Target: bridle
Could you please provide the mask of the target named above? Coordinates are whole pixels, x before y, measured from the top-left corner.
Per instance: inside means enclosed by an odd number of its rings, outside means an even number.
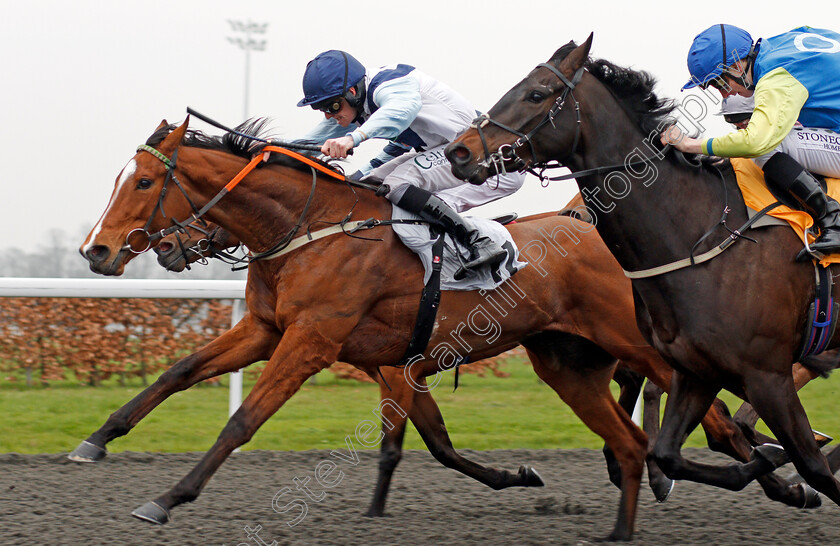
[[[189,224],[187,227],[203,234],[203,237],[188,247],[182,239],[180,231],[174,234],[180,254],[180,258],[184,259],[186,269],[190,270],[189,259],[189,252],[192,252],[200,257],[195,261],[201,265],[208,265],[208,258],[216,258],[225,263],[232,265],[239,264],[242,260],[234,255],[242,245],[241,242],[224,248],[216,238],[224,229],[217,225],[208,231],[209,225],[202,220],[199,222]]]
[[[575,103],[576,127],[573,144],[569,151],[564,158],[572,155],[576,152],[580,139],[581,128],[580,105],[574,94],[574,89],[580,81],[584,72],[584,66],[579,67],[570,81],[564,74],[550,63],[539,63],[536,68],[546,68],[561,80],[565,85],[563,90],[540,122],[526,134],[490,118],[488,114],[483,114],[474,120],[470,127],[478,132],[485,154],[485,160],[478,165],[494,171],[496,175],[507,174],[509,166],[512,170],[520,171],[529,170],[539,164],[532,138],[541,129],[548,124],[556,128],[554,120],[564,107],[569,96]],[[495,153],[491,153],[483,129],[488,125],[493,125],[518,137],[512,144],[502,144]],[[531,159],[526,160],[517,155],[517,149],[528,144]]]
[[[477,117],[470,126],[478,132],[486,157],[478,166],[494,170],[496,175],[506,173],[506,164],[519,170],[532,173],[543,181],[555,181],[572,179],[622,170],[641,164],[663,159],[671,147],[667,145],[652,157],[646,157],[613,165],[591,168],[556,177],[548,177],[543,174],[546,169],[565,167],[564,160],[576,153],[580,141],[581,127],[580,105],[574,94],[574,90],[581,79],[585,67],[581,66],[570,81],[555,67],[547,63],[542,63],[536,66],[546,68],[556,75],[566,86],[541,121],[526,134],[496,121],[485,115]],[[723,189],[724,207],[719,221],[701,237],[692,247],[689,258],[647,270],[632,272],[625,271],[625,275],[632,279],[654,276],[701,263],[713,258],[736,241],[742,238],[757,242],[742,234],[754,222],[778,204],[771,205],[762,210],[739,229],[733,230],[727,226],[726,221],[730,210],[725,179],[722,173],[718,170]],[[537,132],[549,123],[555,128],[554,119],[560,113],[569,95],[575,103],[576,115],[576,124],[574,140],[569,152],[552,163],[538,161],[532,139]],[[491,124],[517,136],[517,140],[510,144],[502,144],[495,153],[490,153],[483,127]],[[696,257],[695,252],[703,241],[707,239],[718,225],[722,225],[730,234],[720,245]],[[526,143],[529,147],[531,159],[526,161],[516,154],[517,148],[522,148]],[[681,153],[677,153],[677,159],[689,167],[700,168],[702,164],[689,162]]]
[[[165,164],[167,172],[157,203],[144,227],[131,230],[126,237],[126,245],[120,250],[128,250],[136,254],[144,253],[150,249],[153,242],[176,232],[186,233],[186,229],[190,224],[198,222],[206,227],[207,223],[202,217],[260,163],[267,161],[273,152],[289,156],[308,165],[312,171],[312,183],[310,193],[296,224],[275,245],[263,252],[250,255],[248,261],[258,260],[275,253],[289,245],[303,225],[315,195],[318,171],[344,182],[349,182],[344,175],[329,169],[305,156],[278,146],[266,146],[229,182],[209,202],[199,209],[189,197],[175,175],[178,148],[173,152],[171,160],[150,145],[142,145],[137,148],[138,152],[148,152]],[[172,219],[173,225],[151,234],[149,229],[158,212],[165,218],[163,203],[170,179],[175,183],[187,200],[192,210],[192,215],[183,221]],[[135,250],[128,240],[138,231],[147,237],[147,245],[141,250]]]
[[[153,242],[177,231],[186,234],[186,227],[190,224],[196,222],[207,228],[208,224],[201,218],[203,214],[190,198],[175,175],[175,170],[177,161],[178,147],[174,151],[171,158],[166,157],[163,153],[148,145],[141,145],[137,147],[138,152],[144,151],[149,153],[166,165],[167,172],[156,205],[143,228],[132,229],[126,236],[125,246],[120,250],[128,250],[135,254],[142,254],[149,250]],[[194,213],[188,221],[179,222],[173,218],[173,225],[154,234],[150,234],[149,229],[159,211],[163,218],[167,217],[164,208],[164,200],[168,191],[168,185],[171,180],[186,199]],[[146,246],[141,250],[135,250],[129,241],[133,235],[138,232],[146,236]]]
[[[541,182],[560,181],[623,170],[656,160],[662,160],[672,145],[667,145],[659,152],[650,157],[643,157],[634,161],[582,170],[555,177],[549,177],[544,174],[546,170],[566,167],[564,161],[575,154],[580,143],[581,129],[580,103],[573,93],[585,70],[583,66],[579,67],[570,81],[555,67],[548,63],[540,63],[537,67],[547,68],[564,83],[565,87],[552,106],[539,123],[526,134],[492,119],[486,114],[475,119],[470,126],[478,132],[485,154],[485,161],[477,163],[481,167],[491,169],[498,175],[508,173],[506,165],[513,170],[528,172],[539,178]],[[576,121],[573,143],[568,152],[560,158],[547,161],[538,161],[536,151],[532,138],[537,132],[549,123],[556,129],[554,120],[563,108],[569,95],[574,100]],[[483,129],[488,125],[493,125],[518,137],[512,144],[501,144],[496,153],[491,153]],[[517,155],[516,150],[527,144],[532,158],[526,160]],[[679,153],[678,158],[682,161],[688,161]]]

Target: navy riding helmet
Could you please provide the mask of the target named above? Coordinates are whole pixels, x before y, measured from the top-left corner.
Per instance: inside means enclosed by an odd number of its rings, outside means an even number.
[[[357,108],[361,105],[364,99],[364,78],[367,70],[360,62],[351,55],[343,51],[337,50],[330,50],[320,54],[307,64],[303,80],[304,98],[298,102],[297,106],[317,105],[326,101],[340,97],[344,97],[352,107]],[[356,87],[357,93],[354,95],[348,92],[350,87]]]

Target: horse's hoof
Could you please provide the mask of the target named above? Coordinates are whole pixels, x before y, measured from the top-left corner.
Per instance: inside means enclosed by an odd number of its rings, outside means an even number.
[[[519,475],[522,480],[522,486],[527,487],[543,487],[545,484],[541,477],[535,469],[529,466],[521,466],[519,469]]]
[[[813,488],[809,485],[805,483],[800,483],[799,486],[803,489],[804,503],[801,509],[810,509],[817,508],[821,506],[821,499],[818,492]]]
[[[153,501],[150,501],[133,511],[131,515],[141,520],[160,525],[166,524],[170,519],[170,515],[168,511]]]
[[[72,461],[87,463],[92,463],[100,461],[108,454],[106,449],[95,445],[85,440],[79,444],[79,446],[66,456]]]
[[[675,486],[676,481],[666,478],[667,481],[658,480],[655,484],[651,482],[651,488],[653,491],[656,499],[658,503],[663,503],[668,500]]]
[[[628,531],[613,531],[609,536],[601,538],[594,539],[594,542],[598,543],[609,542],[624,542],[632,540],[632,533]]]
[[[752,454],[752,459],[762,459],[772,464],[774,468],[778,468],[790,462],[790,459],[784,449],[780,445],[776,444],[765,443],[754,448]]]
[[[832,437],[813,429],[812,428],[812,432],[814,436],[815,440],[820,448],[821,448],[833,441]]]

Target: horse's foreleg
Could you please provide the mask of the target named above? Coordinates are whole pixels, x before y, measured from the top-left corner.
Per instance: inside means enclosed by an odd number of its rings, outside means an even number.
[[[109,416],[104,425],[67,456],[72,460],[82,462],[95,462],[106,455],[106,443],[126,434],[141,420],[156,407],[174,393],[184,390],[203,380],[240,369],[254,362],[268,358],[280,338],[280,334],[259,324],[248,314],[235,326],[198,351],[178,361],[165,372],[152,384],[119,409]]]
[[[660,431],[660,418],[661,398],[664,390],[651,380],[645,384],[643,391],[643,428],[648,438],[648,454],[652,451]],[[647,465],[649,484],[658,502],[665,502],[673,490],[675,482],[664,474],[653,458],[649,456],[646,461]]]
[[[840,505],[840,482],[834,477],[827,460],[822,454],[811,430],[809,421],[798,397],[791,376],[768,375],[760,380],[745,385],[746,394],[753,406],[784,448],[799,473],[813,488],[829,497],[833,501]]]
[[[271,417],[303,384],[309,377],[331,365],[337,358],[340,347],[315,330],[292,325],[285,333],[255,385],[240,407],[229,420],[214,444],[197,465],[167,493],[131,512],[135,517],[158,524],[167,523],[171,508],[196,499],[203,488],[218,468],[235,449],[248,442],[263,423]]]
[[[691,377],[675,371],[672,377],[672,382],[659,436],[651,454],[670,479],[684,479],[732,490],[741,490],[752,480],[771,471],[775,468],[771,463],[760,458],[747,463],[729,465],[721,467],[693,462],[683,458],[680,453],[682,444],[687,436],[700,422],[711,406],[719,389],[700,382]]]

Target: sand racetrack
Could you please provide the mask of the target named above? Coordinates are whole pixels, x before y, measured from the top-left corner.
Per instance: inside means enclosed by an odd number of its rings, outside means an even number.
[[[101,463],[84,465],[68,461],[63,455],[0,455],[0,545],[213,545],[300,544],[588,544],[610,532],[617,512],[618,490],[609,483],[601,452],[589,450],[515,450],[476,452],[464,450],[464,454],[480,463],[515,471],[521,463],[533,465],[547,482],[544,488],[493,490],[440,465],[425,451],[406,451],[392,483],[386,518],[370,519],[360,515],[368,507],[377,467],[377,452],[360,452],[356,466],[325,451],[286,452],[252,451],[232,455],[194,503],[177,507],[168,526],[156,526],[131,518],[130,511],[168,490],[200,460],[200,453],[172,454],[125,453],[111,454]],[[737,493],[691,483],[679,482],[670,500],[658,505],[647,487],[642,490],[634,544],[840,544],[840,508],[823,498],[824,506],[814,510],[798,510],[767,500],[757,484]],[[308,513],[296,526],[286,524],[302,513],[297,507],[281,514],[272,509],[272,499],[286,486],[291,489],[274,504],[281,509],[294,498],[305,499]],[[328,459],[338,465],[329,479],[336,482],[330,490],[319,486],[313,475],[319,463]],[[726,458],[693,448],[685,452],[697,461],[725,463]],[[308,500],[293,479],[305,484],[320,501]],[[245,526],[263,529],[249,539]],[[782,476],[793,470],[785,467]]]

